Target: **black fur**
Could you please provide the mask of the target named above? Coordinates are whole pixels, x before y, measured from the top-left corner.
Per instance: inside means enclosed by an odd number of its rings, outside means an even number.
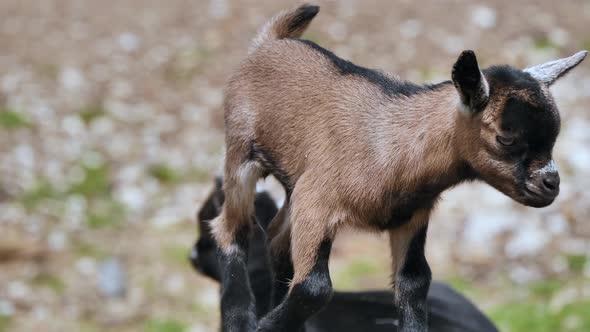
[[[198,240],[195,244],[191,253],[190,260],[194,268],[203,274],[217,280],[220,280],[219,270],[219,266],[217,258],[217,245],[211,234],[211,230],[209,222],[215,218],[221,212],[221,208],[225,198],[222,188],[222,180],[218,176],[215,180],[215,185],[214,189],[197,213],[198,224],[198,228],[200,235]]]
[[[273,289],[273,299],[272,303],[273,307],[281,303],[288,291],[289,287],[290,280],[292,280],[294,274],[294,270],[293,263],[291,257],[291,252],[289,248],[287,251],[276,257],[272,257],[271,253],[271,263],[274,274]]]
[[[297,31],[300,27],[302,25],[306,24],[312,20],[318,13],[320,9],[320,6],[310,5],[303,5],[297,9],[294,15],[293,19],[290,20],[288,29],[290,33]]]
[[[428,317],[427,296],[431,281],[431,271],[427,261],[424,255],[424,249],[427,231],[426,225],[414,235],[408,249],[405,262],[401,270],[396,279],[397,288],[396,301],[399,307],[400,321],[400,331],[405,332],[427,332],[427,327]]]
[[[356,65],[349,61],[342,59],[330,51],[325,49],[313,42],[308,40],[296,39],[298,41],[321,53],[325,57],[330,60],[338,72],[342,75],[353,75],[364,79],[376,85],[387,95],[391,97],[400,95],[408,97],[414,95],[435,90],[446,84],[450,84],[450,81],[447,81],[431,85],[419,85],[411,82],[395,79],[388,76],[377,70],[370,69]]]
[[[474,113],[484,109],[488,101],[488,96],[482,94],[482,74],[479,68],[475,54],[473,51],[463,51],[452,68],[452,79],[461,97],[463,103],[469,107]]]
[[[249,280],[249,276],[247,266],[247,257],[249,240],[248,235],[250,230],[244,229],[236,232],[237,236],[234,243],[240,248],[233,253],[227,254],[217,249],[217,255],[219,259],[219,263],[221,279],[221,313],[222,331],[254,331],[256,327],[256,319],[255,298]]]
[[[511,87],[520,90],[524,89],[540,93],[541,89],[540,83],[531,76],[530,74],[507,65],[497,65],[482,70],[486,77],[489,83],[491,83],[490,88],[490,94],[494,93],[494,87],[497,89],[505,87]]]
[[[274,331],[297,332],[304,328],[305,321],[319,311],[329,302],[333,294],[331,281],[328,268],[328,262],[331,249],[332,241],[326,240],[321,244],[316,257],[316,262],[310,274],[302,283],[294,285],[291,291],[285,299],[266,316],[259,322],[258,331]]]

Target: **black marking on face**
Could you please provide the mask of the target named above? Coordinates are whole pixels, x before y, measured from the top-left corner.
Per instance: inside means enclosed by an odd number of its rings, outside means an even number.
[[[490,83],[490,95],[505,94],[506,101],[501,112],[500,126],[503,131],[517,136],[517,144],[526,145],[527,150],[534,154],[545,153],[550,153],[560,130],[560,117],[554,102],[544,91],[540,83],[529,74],[508,66],[498,66],[489,68],[484,71]]]
[[[379,87],[383,92],[390,97],[397,96],[405,96],[407,97],[418,94],[425,93],[436,90],[445,85],[451,84],[451,82],[447,81],[436,84],[419,85],[411,82],[399,80],[390,77],[377,70],[370,69],[356,65],[349,61],[343,59],[339,57],[332,52],[323,48],[312,41],[306,40],[295,39],[320,53],[331,62],[341,75],[353,75],[364,79]]]
[[[516,97],[510,97],[507,101],[501,117],[501,127],[503,131],[511,132],[517,134],[521,144],[526,144],[528,151],[535,154],[542,153],[550,153],[554,145],[560,129],[560,118],[553,106],[543,102],[544,97],[535,95],[535,99],[541,101],[540,105],[533,105]]]

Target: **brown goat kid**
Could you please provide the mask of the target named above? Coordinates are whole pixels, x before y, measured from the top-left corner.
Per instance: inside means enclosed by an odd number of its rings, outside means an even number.
[[[539,208],[551,204],[559,192],[559,177],[552,158],[552,151],[560,126],[560,117],[548,87],[584,59],[587,52],[580,52],[570,57],[522,70],[506,66],[496,66],[481,70],[472,51],[464,51],[453,66],[452,80],[434,85],[420,85],[400,80],[387,74],[357,66],[309,41],[297,39],[320,9],[316,6],[304,5],[293,11],[281,13],[265,25],[254,40],[249,55],[229,82],[225,95],[226,155],[224,185],[226,197],[222,215],[213,221],[213,234],[221,250],[221,268],[234,278],[222,289],[222,322],[225,331],[299,331],[306,319],[321,309],[332,293],[328,262],[331,245],[338,230],[344,226],[389,232],[393,264],[393,283],[400,314],[400,331],[427,331],[425,300],[431,278],[424,251],[429,216],[442,191],[467,180],[482,180],[522,204]],[[253,297],[249,287],[245,262],[248,234],[252,223],[256,181],[270,174],[277,178],[286,190],[286,202],[271,224],[269,234],[276,279],[275,308],[259,322],[255,321]],[[290,281],[289,288],[281,285]]]

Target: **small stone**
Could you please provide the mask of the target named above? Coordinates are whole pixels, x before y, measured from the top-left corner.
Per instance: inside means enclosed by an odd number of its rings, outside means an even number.
[[[550,239],[550,236],[544,231],[537,226],[529,224],[527,224],[519,228],[517,232],[508,243],[505,249],[506,253],[509,257],[514,258],[521,256],[538,254],[543,249]]]
[[[139,187],[135,186],[123,186],[116,191],[117,200],[121,202],[131,210],[138,211],[142,209],[145,205],[146,201],[144,192]]]
[[[76,262],[75,266],[79,273],[86,276],[91,276],[95,275],[96,271],[96,261],[93,259],[89,257],[82,257]]]
[[[20,281],[13,281],[9,283],[7,288],[7,292],[10,297],[14,299],[19,299],[21,300],[27,298],[30,293],[30,289],[24,282]]]
[[[9,301],[5,300],[0,300],[0,316],[10,316],[14,315],[15,311],[15,307],[13,303]]]
[[[549,231],[553,234],[556,235],[565,233],[568,229],[569,227],[567,221],[563,215],[559,214],[554,214],[550,216],[549,216],[546,221],[546,226]]]
[[[67,245],[67,238],[66,233],[60,230],[53,230],[48,236],[48,245],[51,250],[56,251],[61,251],[65,249]]]
[[[211,18],[220,19],[225,17],[228,16],[229,12],[229,4],[228,0],[210,0],[209,9],[209,15]]]
[[[60,75],[60,81],[63,87],[68,90],[76,90],[81,88],[85,81],[84,77],[81,71],[76,68],[70,67],[66,67],[68,68],[63,69]]]
[[[63,118],[63,119],[61,123],[62,127],[62,128],[66,133],[72,137],[77,137],[81,135],[86,130],[84,124],[82,120],[79,116],[70,115]]]
[[[488,29],[494,27],[496,24],[496,11],[492,8],[487,6],[481,5],[474,8],[471,13],[471,22],[475,25],[483,29]]]
[[[125,296],[127,287],[126,274],[123,266],[119,259],[115,258],[110,258],[100,264],[98,275],[98,287],[102,295],[109,298],[120,298]]]
[[[551,41],[555,44],[559,46],[566,46],[568,43],[570,39],[569,37],[569,33],[565,30],[561,28],[555,28],[550,31],[548,36]]]
[[[327,30],[330,37],[336,41],[341,41],[345,39],[347,35],[347,28],[345,24],[341,22],[334,22],[328,26],[328,30]]]
[[[136,35],[132,33],[127,32],[118,36],[117,40],[120,47],[126,52],[131,52],[136,51],[140,44],[140,42],[139,38]]]
[[[174,294],[180,294],[185,288],[185,283],[184,278],[182,275],[178,274],[174,274],[166,279],[165,284],[165,288],[169,293]]]
[[[43,321],[47,320],[50,316],[49,309],[44,306],[37,306],[33,308],[32,312],[32,316],[33,316],[35,320],[42,321]]]
[[[537,280],[541,277],[540,272],[534,269],[521,266],[515,266],[508,271],[510,277],[515,283],[522,284],[528,283]]]
[[[206,326],[198,323],[193,325],[188,329],[188,332],[205,332],[211,330]]]
[[[422,25],[420,21],[413,19],[409,19],[411,20],[407,20],[401,24],[399,30],[402,37],[408,39],[413,39],[415,38],[421,33],[422,29]]]
[[[203,304],[205,306],[210,307],[212,308],[217,306],[219,302],[219,293],[216,289],[212,288],[208,288],[202,290],[199,295],[199,303]]]
[[[443,48],[445,49],[447,53],[452,54],[456,54],[464,49],[464,41],[460,37],[454,36],[450,36],[446,37],[443,44]]]

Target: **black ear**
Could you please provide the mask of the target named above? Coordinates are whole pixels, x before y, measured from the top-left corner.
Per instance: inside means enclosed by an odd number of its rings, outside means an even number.
[[[468,51],[463,51],[454,65],[452,72],[452,79],[461,99],[461,106],[462,110],[473,113],[483,110],[487,104],[489,96],[489,87],[487,82],[478,65],[476,57],[473,51],[467,50]]]

